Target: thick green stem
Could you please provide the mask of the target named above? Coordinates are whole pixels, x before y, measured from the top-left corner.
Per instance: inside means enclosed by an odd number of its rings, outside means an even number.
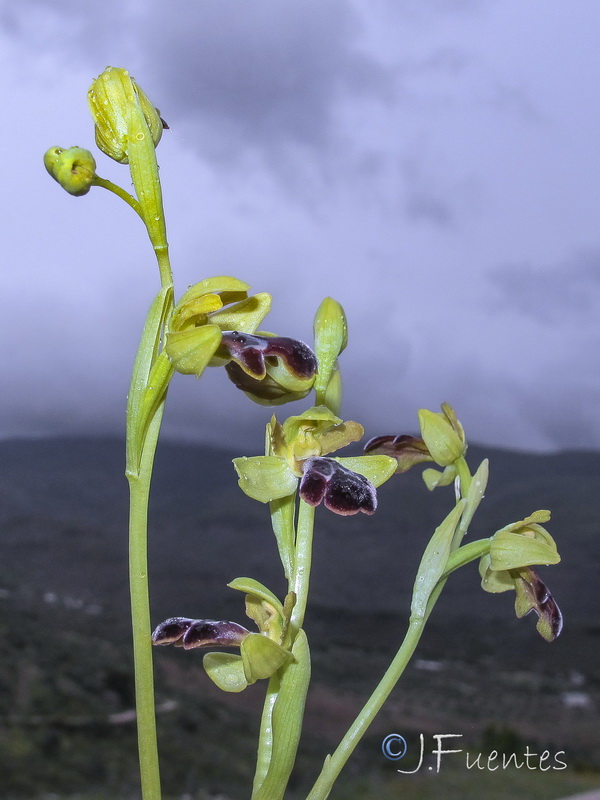
[[[147,518],[152,469],[164,405],[164,400],[149,425],[137,474],[128,473],[130,492],[130,509],[129,568],[133,645],[138,740],[142,793],[143,800],[160,800],[161,796],[156,730],[151,631],[149,603],[147,544]]]
[[[329,795],[334,783],[342,769],[371,723],[389,696],[405,669],[417,646],[425,626],[425,620],[421,618],[411,618],[407,633],[401,646],[377,687],[344,736],[335,752],[326,759],[323,769],[306,800],[325,800]]]

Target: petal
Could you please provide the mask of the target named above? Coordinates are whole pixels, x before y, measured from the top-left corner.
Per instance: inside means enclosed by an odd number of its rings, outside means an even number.
[[[353,421],[347,421],[330,427],[318,434],[318,440],[320,448],[320,455],[325,455],[338,450],[353,442],[359,441],[364,435],[364,428],[360,423]]]
[[[235,303],[228,305],[210,316],[211,323],[218,325],[221,330],[236,330],[251,333],[255,332],[271,308],[271,295],[267,293],[258,293]]]
[[[384,483],[395,473],[397,464],[393,458],[385,455],[363,456],[337,458],[333,459],[348,469],[365,477],[374,487],[378,487]]]
[[[333,426],[343,423],[342,419],[338,417],[326,406],[321,405],[312,407],[299,415],[288,417],[283,424],[283,430],[285,441],[289,443],[297,439],[301,430],[310,430],[317,436]]]
[[[178,306],[187,302],[192,298],[200,295],[211,294],[217,294],[221,296],[222,304],[240,301],[244,298],[250,288],[249,285],[236,278],[229,276],[217,276],[200,281],[189,288],[182,296],[178,304]]]

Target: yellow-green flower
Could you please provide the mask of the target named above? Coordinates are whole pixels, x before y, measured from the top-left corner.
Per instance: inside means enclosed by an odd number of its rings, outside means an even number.
[[[562,628],[562,615],[552,596],[531,565],[549,565],[558,563],[560,559],[554,539],[540,523],[547,522],[550,518],[550,512],[542,509],[524,519],[506,526],[495,533],[491,539],[489,553],[481,558],[479,566],[483,589],[493,594],[515,589],[516,593],[515,610],[519,618],[534,610],[538,616],[537,629],[544,638],[550,641],[557,636]]]
[[[186,374],[201,375],[206,367],[225,365],[231,359],[227,356],[221,357],[217,352],[221,344],[223,331],[238,331],[253,333],[270,309],[271,296],[266,293],[248,296],[249,285],[235,278],[226,276],[207,278],[188,289],[177,304],[167,327],[165,351],[176,371]]]
[[[395,472],[396,461],[388,456],[363,456],[340,458],[326,456],[363,436],[363,427],[354,421],[344,422],[323,405],[306,410],[303,414],[288,418],[282,425],[273,418],[267,428],[266,456],[234,459],[234,465],[239,477],[239,485],[247,495],[264,503],[293,495],[298,488],[303,500],[313,506],[323,502],[326,507],[341,516],[359,513],[373,514],[377,505],[375,488],[383,483]]]
[[[159,624],[152,634],[153,645],[173,644],[187,650],[214,646],[240,648],[240,655],[217,652],[207,653],[203,659],[203,665],[209,677],[224,691],[239,692],[258,680],[269,678],[291,658],[291,633],[289,623],[296,596],[289,594],[283,604],[262,584],[250,578],[238,578],[228,586],[246,593],[246,613],[257,625],[260,633],[254,633],[235,622],[173,617]]]

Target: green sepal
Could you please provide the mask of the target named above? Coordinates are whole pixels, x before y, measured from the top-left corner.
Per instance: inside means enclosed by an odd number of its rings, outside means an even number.
[[[214,683],[223,691],[235,693],[243,691],[249,684],[246,678],[242,657],[236,654],[216,652],[209,652],[203,656],[203,666],[207,674]]]
[[[253,457],[241,457],[232,460],[239,478],[238,483],[243,492],[250,497],[263,503],[270,502],[294,494],[298,480],[285,460],[277,456],[257,456]]]
[[[397,466],[397,461],[392,457],[382,455],[333,458],[348,469],[365,477],[377,488],[385,482],[395,473]]]
[[[208,365],[221,342],[222,334],[219,326],[207,324],[180,331],[172,331],[167,333],[165,350],[173,365],[174,369],[183,374],[193,374],[199,377]]]
[[[241,656],[243,662],[244,674],[249,685],[257,680],[268,678],[282,666],[290,657],[290,652],[284,649],[274,641],[267,636],[259,633],[250,633],[245,638],[240,646]]]
[[[508,570],[497,571],[490,568],[491,559],[488,553],[482,557],[479,563],[479,571],[481,578],[481,586],[487,593],[500,593],[514,589],[514,580]]]
[[[490,550],[490,569],[495,570],[510,570],[532,565],[547,565],[559,563],[561,559],[554,541],[550,535],[544,530],[544,537],[536,538],[510,531],[500,530],[492,538]]]

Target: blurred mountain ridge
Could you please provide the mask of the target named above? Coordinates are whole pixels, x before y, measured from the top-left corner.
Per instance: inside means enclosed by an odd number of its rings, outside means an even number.
[[[6,570],[12,579],[46,592],[62,592],[95,603],[127,603],[127,531],[128,495],[124,469],[124,444],[117,439],[55,438],[0,441],[0,524],[3,554],[0,575]],[[243,575],[261,580],[277,592],[286,591],[266,506],[249,499],[239,490],[231,459],[237,454],[213,447],[166,442],[159,445],[152,491],[149,538],[151,586],[154,607],[158,615],[181,614],[217,618],[239,604],[240,595],[226,588],[226,582]],[[379,507],[376,515],[339,518],[320,507],[317,516],[311,602],[316,608],[403,613],[408,608],[414,575],[428,537],[450,509],[453,497],[451,486],[427,492],[418,468],[394,477],[379,489]],[[582,622],[598,621],[597,576],[600,563],[600,453],[572,452],[537,455],[472,446],[467,453],[472,472],[485,456],[490,460],[490,481],[468,537],[486,536],[540,508],[551,509],[553,517],[548,525],[563,558],[561,565],[541,570],[564,611]],[[508,595],[490,596],[479,590],[477,568],[464,568],[448,582],[440,615],[504,614],[513,601]]]

